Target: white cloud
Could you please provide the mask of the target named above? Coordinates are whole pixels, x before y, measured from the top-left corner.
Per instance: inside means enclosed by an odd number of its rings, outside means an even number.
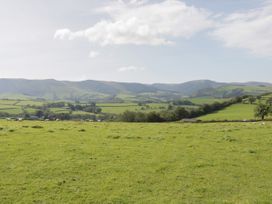
[[[89,58],[90,58],[92,59],[97,57],[101,54],[99,52],[95,51],[91,51],[89,54]]]
[[[135,71],[143,71],[146,69],[144,67],[130,66],[125,66],[127,67],[122,67],[117,70],[120,72]]]
[[[56,40],[58,38],[64,40],[62,39],[69,38],[70,38],[72,34],[72,32],[68,29],[60,29],[56,31],[54,37]]]
[[[224,43],[226,47],[241,48],[247,49],[252,53],[259,56],[272,56],[272,1],[267,1],[262,8],[255,9],[244,12],[234,13],[224,18],[222,24],[218,26],[212,34],[215,37]]]
[[[108,6],[98,9],[96,11],[108,14],[109,18],[100,21],[91,27],[81,31],[72,32],[68,29],[56,30],[55,38],[66,39],[72,39],[81,37],[86,38],[92,43],[96,43],[103,46],[110,45],[122,45],[126,44],[143,45],[166,45],[173,44],[173,38],[189,38],[193,35],[208,28],[212,27],[213,22],[209,19],[210,15],[207,11],[191,6],[187,6],[184,2],[177,0],[166,0],[161,2],[149,4],[144,0],[131,0],[127,3],[121,0],[110,3]]]

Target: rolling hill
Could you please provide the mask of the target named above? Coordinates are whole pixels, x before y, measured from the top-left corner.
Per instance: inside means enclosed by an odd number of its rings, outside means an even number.
[[[155,101],[162,100],[167,100],[185,97],[201,97],[205,96],[221,98],[233,97],[245,94],[259,94],[268,92],[272,92],[272,84],[259,82],[235,83],[224,83],[207,80],[199,80],[176,84],[164,84],[160,83],[154,84],[128,83],[89,80],[76,82],[72,81],[58,81],[53,79],[41,80],[13,79],[0,79],[0,98],[14,98],[18,97],[33,98],[41,98],[53,100],[80,100],[115,101],[128,100],[132,101],[151,100]]]

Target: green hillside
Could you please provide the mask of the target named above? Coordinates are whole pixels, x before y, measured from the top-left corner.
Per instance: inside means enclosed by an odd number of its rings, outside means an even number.
[[[197,119],[199,119],[204,121],[217,120],[245,120],[256,119],[254,116],[254,109],[256,105],[246,104],[236,104],[231,106],[217,112],[202,116]]]
[[[59,81],[51,79],[45,80],[8,79],[0,79],[0,98],[19,99],[29,99],[42,98],[48,100],[88,101],[90,100],[100,102],[129,102],[148,101],[159,102],[188,97],[197,97],[226,98],[230,98],[247,94],[254,95],[268,92],[272,92],[272,84],[256,82],[246,83],[223,83],[206,80],[199,80],[176,84],[152,84],[130,83],[99,81],[90,80],[74,82],[70,81]]]

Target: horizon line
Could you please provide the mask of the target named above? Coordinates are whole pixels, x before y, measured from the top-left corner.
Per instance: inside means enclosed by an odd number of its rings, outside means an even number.
[[[272,84],[272,82],[264,81],[238,81],[240,82],[234,81],[220,81],[209,79],[199,79],[191,80],[180,82],[150,82],[150,83],[131,81],[118,81],[112,80],[114,81],[109,80],[91,79],[75,80],[65,79],[47,78],[27,78],[17,77],[19,78],[13,77],[5,77],[1,78],[0,76],[0,80],[20,80],[37,81],[41,81],[52,80],[62,82],[75,82],[94,81],[101,82],[120,83],[129,83],[144,84],[148,85],[159,84],[170,84],[168,85],[177,84],[181,84],[190,82],[203,81],[208,81],[212,82],[229,84],[233,84],[254,83],[265,83]]]

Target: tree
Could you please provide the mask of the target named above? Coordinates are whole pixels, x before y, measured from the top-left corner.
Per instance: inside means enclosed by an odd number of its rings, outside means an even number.
[[[44,116],[44,111],[40,110],[37,110],[35,114],[35,116],[39,117],[40,118]]]
[[[134,118],[135,122],[146,122],[146,115],[145,114],[141,112],[137,112],[135,115],[135,120]]]
[[[255,109],[255,117],[261,118],[261,120],[264,120],[267,115],[268,117],[269,112],[270,114],[271,107],[269,105],[263,104],[260,103],[260,105],[259,103]]]
[[[30,118],[30,115],[24,108],[23,111],[22,115],[24,119],[26,119]]]
[[[256,98],[252,96],[251,95],[248,99],[249,103],[252,104],[256,101]]]
[[[147,122],[163,122],[164,120],[160,115],[160,114],[155,112],[151,112],[147,114],[146,118]]]
[[[182,107],[178,107],[175,111],[176,119],[179,120],[189,117],[189,113],[186,109]]]
[[[125,122],[135,122],[136,113],[131,111],[125,111],[121,116],[121,120]]]
[[[272,97],[271,97],[267,99],[267,104],[271,106],[272,106]]]
[[[169,104],[167,108],[169,110],[173,110],[174,106],[170,104]]]

